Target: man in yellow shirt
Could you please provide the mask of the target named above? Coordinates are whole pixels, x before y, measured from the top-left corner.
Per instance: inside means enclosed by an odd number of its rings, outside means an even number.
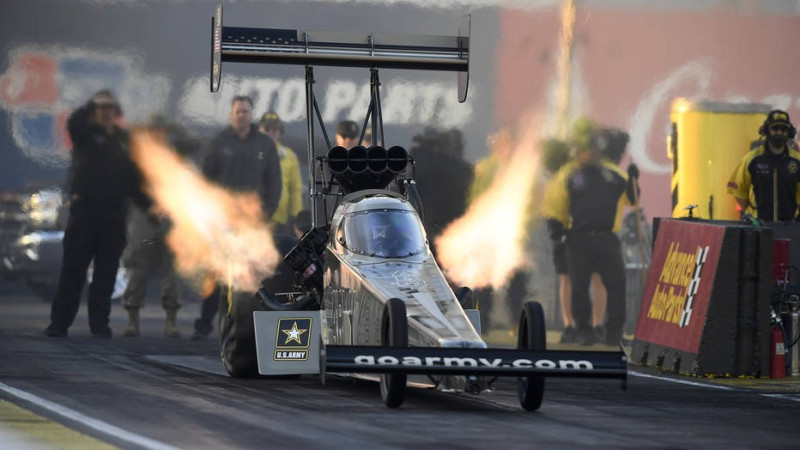
[[[266,112],[260,121],[259,130],[273,139],[278,150],[282,179],[282,185],[281,196],[277,207],[271,218],[280,231],[290,235],[292,231],[287,228],[302,207],[302,182],[298,158],[293,150],[280,142],[285,128],[278,115],[273,112]]]
[[[765,138],[759,146],[745,154],[733,172],[727,185],[727,190],[736,200],[743,212],[750,207],[754,208],[759,219],[766,221],[788,221],[795,220],[800,202],[800,153],[790,145],[796,134],[796,130],[787,113],[781,110],[772,110],[758,132]]]

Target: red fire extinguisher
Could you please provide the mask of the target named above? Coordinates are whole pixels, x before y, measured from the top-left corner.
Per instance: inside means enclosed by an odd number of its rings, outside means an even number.
[[[771,328],[770,351],[770,378],[784,378],[786,375],[785,360],[785,344],[782,329],[778,326],[774,324]]]

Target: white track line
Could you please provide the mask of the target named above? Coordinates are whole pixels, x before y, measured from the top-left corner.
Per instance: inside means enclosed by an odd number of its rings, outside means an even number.
[[[792,396],[791,395],[793,394],[760,394],[763,396],[771,398],[775,398],[784,400],[788,400],[798,402],[800,402],[800,397]],[[792,395],[796,395],[798,394],[794,394]]]
[[[57,414],[70,420],[78,422],[84,425],[114,438],[149,449],[168,450],[177,449],[177,448],[149,438],[136,434],[99,420],[93,418],[56,403],[19,389],[12,387],[0,382],[0,390],[20,399],[34,404]]]
[[[754,392],[750,389],[738,389],[733,387],[716,385],[713,384],[696,382],[691,381],[653,375],[637,372],[629,371],[628,374],[634,376],[645,378],[657,379],[659,380],[676,383],[715,389],[742,392]],[[800,402],[800,398],[797,394],[769,393],[758,393],[758,395],[770,398]]]
[[[709,388],[723,390],[736,390],[728,386],[723,386],[705,383],[702,383],[691,381],[653,375],[632,371],[628,371],[628,374],[639,377],[656,379],[669,382]]]

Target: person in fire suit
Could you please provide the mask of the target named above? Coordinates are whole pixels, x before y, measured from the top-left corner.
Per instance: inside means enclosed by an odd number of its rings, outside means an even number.
[[[615,232],[620,229],[623,204],[633,204],[638,192],[638,169],[633,163],[629,166],[627,175],[615,164],[601,158],[601,146],[598,141],[600,135],[595,124],[583,118],[575,127],[572,143],[575,153],[575,159],[561,168],[556,174],[545,195],[544,212],[553,241],[566,243],[566,254],[572,294],[572,313],[576,328],[578,344],[591,345],[598,339],[591,324],[592,308],[589,292],[590,279],[593,272],[599,273],[607,290],[607,319],[605,327],[605,345],[617,345],[621,339],[626,316],[625,301],[625,271],[620,242]]]
[[[746,154],[735,168],[727,185],[727,191],[735,198],[743,213],[750,207],[755,209],[758,219],[766,221],[788,221],[797,219],[798,206],[800,202],[800,153],[789,144],[796,135],[796,130],[786,112],[781,110],[771,110],[759,130],[759,134],[765,137],[762,145]],[[751,188],[755,205],[750,204]]]
[[[219,133],[211,142],[202,166],[203,173],[209,180],[235,192],[255,192],[259,195],[265,219],[269,219],[275,212],[281,196],[282,184],[280,162],[276,145],[270,137],[260,132],[252,120],[253,100],[246,96],[235,96],[231,105],[230,121],[231,125]],[[201,315],[194,323],[195,331],[191,339],[205,339],[213,329],[212,321],[219,310],[221,288],[218,283],[211,293],[201,303]]]
[[[110,338],[112,333],[109,323],[111,299],[121,255],[126,242],[126,223],[130,199],[145,209],[150,208],[150,201],[141,191],[142,176],[132,159],[129,148],[129,133],[117,124],[122,116],[122,109],[111,91],[105,89],[95,93],[87,103],[74,111],[67,120],[67,129],[73,145],[68,184],[69,219],[64,233],[62,265],[57,288],[51,307],[51,321],[44,334],[51,337],[65,337],[79,309],[81,292],[86,281],[89,266],[94,260],[94,271],[88,294],[88,306],[89,326],[92,336]]]

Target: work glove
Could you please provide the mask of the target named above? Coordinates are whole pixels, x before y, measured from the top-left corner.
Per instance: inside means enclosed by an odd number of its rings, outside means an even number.
[[[554,219],[547,219],[547,226],[549,231],[550,237],[554,244],[563,242],[565,237],[565,232],[564,227],[562,223]]]
[[[628,173],[629,178],[634,178],[638,179],[639,175],[639,170],[635,163],[631,163],[628,167],[627,171]]]

